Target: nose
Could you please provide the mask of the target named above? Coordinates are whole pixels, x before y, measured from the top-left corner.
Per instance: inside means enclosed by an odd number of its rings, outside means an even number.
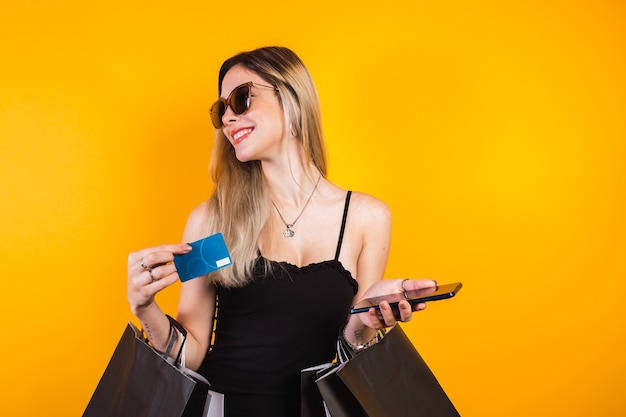
[[[231,107],[229,104],[226,108],[224,115],[222,117],[222,122],[225,126],[229,124],[229,123],[233,123],[237,121],[238,120],[240,115],[238,115],[234,112],[233,112]]]

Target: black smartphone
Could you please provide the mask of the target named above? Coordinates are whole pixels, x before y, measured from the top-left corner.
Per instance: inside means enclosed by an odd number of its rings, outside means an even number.
[[[366,312],[373,308],[380,310],[379,304],[383,301],[389,302],[395,316],[399,318],[399,312],[398,303],[403,300],[408,301],[412,306],[419,303],[447,299],[454,297],[459,292],[462,287],[462,283],[458,282],[423,289],[407,291],[398,293],[394,293],[381,296],[364,299],[351,308],[350,314],[354,314]]]

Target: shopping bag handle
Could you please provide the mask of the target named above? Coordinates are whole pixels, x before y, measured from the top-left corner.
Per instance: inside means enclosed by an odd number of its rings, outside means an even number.
[[[182,342],[174,363],[178,365],[183,351],[186,340],[187,332],[185,328],[179,323],[175,319],[168,315],[166,315],[170,323],[170,327],[171,331],[169,342],[166,350],[164,355],[166,358],[170,357],[173,348],[178,338],[178,334],[177,330],[181,333],[182,337]]]
[[[208,386],[212,384],[203,376],[192,370],[185,367],[181,362],[181,357],[184,347],[186,341],[187,333],[186,329],[172,317],[168,315],[166,315],[171,325],[171,335],[164,357],[168,362],[172,363],[172,358],[169,356],[173,348],[178,337],[177,329],[183,337],[182,342],[176,358],[172,364],[177,367],[182,372],[198,381],[202,382]]]

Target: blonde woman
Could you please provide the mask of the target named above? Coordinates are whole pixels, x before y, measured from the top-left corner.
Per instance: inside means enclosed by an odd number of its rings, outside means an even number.
[[[212,196],[190,213],[182,241],[191,242],[217,232],[223,233],[234,264],[201,278],[182,282],[177,319],[188,332],[185,350],[185,365],[205,376],[212,383],[212,389],[225,394],[225,415],[229,417],[300,416],[300,369],[332,361],[338,334],[357,351],[370,345],[378,329],[394,325],[397,320],[386,302],[381,303],[382,318],[374,311],[356,315],[348,315],[350,307],[363,298],[394,292],[435,286],[431,280],[382,280],[389,254],[391,217],[388,207],[381,201],[367,194],[345,190],[326,179],[326,163],[318,97],[313,81],[303,63],[291,50],[281,47],[266,47],[236,55],[223,63],[218,78],[219,99],[210,110],[216,136],[211,163],[212,179],[216,187]],[[128,301],[156,349],[164,349],[169,339],[170,323],[155,301],[155,295],[178,280],[172,255],[185,253],[191,249],[187,244],[172,244],[140,250],[129,255],[128,274]],[[400,304],[400,321],[410,321],[413,311],[406,301]],[[215,316],[216,323],[214,344],[210,347]],[[426,307],[420,303],[414,310]]]

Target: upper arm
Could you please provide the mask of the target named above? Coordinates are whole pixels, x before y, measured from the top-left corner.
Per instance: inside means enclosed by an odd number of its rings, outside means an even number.
[[[391,239],[391,232],[392,218],[390,209],[384,202],[371,196],[360,194],[354,211],[361,241],[361,245],[356,264],[355,278],[359,284],[359,289],[354,299],[356,303],[367,289],[376,282],[383,279],[389,255]]]
[[[206,277],[199,277],[182,283],[180,289],[180,295],[178,306],[177,320],[184,326],[188,333],[188,341],[185,354],[187,367],[191,369],[198,369],[208,349],[212,333],[216,291],[214,285],[209,283]],[[205,237],[208,218],[208,202],[204,202],[194,209],[189,216],[183,236],[183,241],[192,242]]]

